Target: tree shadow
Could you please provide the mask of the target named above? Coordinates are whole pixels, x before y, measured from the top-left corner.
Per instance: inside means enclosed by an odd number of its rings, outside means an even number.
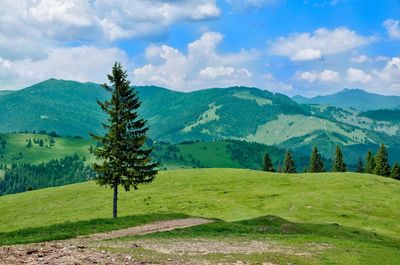
[[[48,226],[27,228],[14,231],[0,233],[0,246],[8,245],[32,243],[73,238],[79,236],[103,232],[116,230],[152,222],[159,221],[186,218],[190,216],[178,213],[168,213],[162,214],[152,214],[128,216],[123,216],[116,219],[110,218],[96,219],[73,222],[65,222]]]

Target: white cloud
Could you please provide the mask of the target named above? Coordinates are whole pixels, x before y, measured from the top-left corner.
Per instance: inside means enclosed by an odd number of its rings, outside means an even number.
[[[26,0],[22,1],[4,0],[0,2],[0,56],[9,59],[32,58],[36,59],[46,56],[48,50],[57,46],[64,42],[75,42],[88,43],[113,41],[121,39],[144,38],[159,38],[167,35],[171,25],[181,21],[197,21],[219,17],[220,11],[216,4],[216,0],[194,0],[190,1],[178,0],[156,0],[152,1],[142,0],[118,0],[114,1],[102,0]]]
[[[106,76],[115,61],[118,61],[128,66],[128,60],[126,54],[122,51],[115,48],[103,49],[92,46],[82,46],[73,48],[56,48],[49,51],[46,58],[38,60],[27,59],[11,61],[0,59],[0,72],[6,72],[8,76],[0,75],[5,88],[12,89],[22,88],[33,83],[51,78],[55,78],[80,81],[83,82],[105,82]]]
[[[339,73],[335,71],[329,70],[325,70],[321,72],[312,71],[298,72],[296,76],[298,80],[305,81],[309,83],[313,83],[318,81],[323,82],[335,82],[339,80],[340,78]]]
[[[390,83],[397,83],[397,86],[400,81],[400,57],[393,57],[392,59],[388,61],[386,65],[382,71],[378,73],[378,74],[382,80],[383,80]]]
[[[357,33],[346,28],[337,28],[333,30],[329,30],[324,28],[320,28],[311,33],[303,33],[290,35],[289,37],[281,37],[271,44],[268,52],[272,55],[276,55],[289,57],[293,61],[320,59],[322,56],[335,54],[347,51],[357,47],[369,44],[373,41],[373,37],[364,37],[357,34]]]
[[[302,61],[313,60],[317,60],[322,58],[322,53],[320,50],[312,49],[301,49],[303,50],[296,51],[291,58],[291,60],[296,61]]]
[[[215,80],[219,78],[227,78],[225,77],[232,78],[239,78],[239,79],[252,77],[252,75],[248,70],[244,68],[236,69],[232,67],[228,67],[221,66],[217,67],[207,67],[201,70],[199,74],[200,79],[211,80]]]
[[[359,55],[357,56],[356,56],[352,58],[351,59],[350,61],[354,63],[360,64],[368,62],[371,62],[371,58],[367,57],[369,56],[363,55]]]
[[[219,86],[248,85],[252,83],[252,73],[245,67],[245,63],[253,60],[258,57],[254,52],[242,51],[237,53],[223,54],[219,54],[216,50],[223,37],[220,33],[212,32],[207,32],[202,35],[200,39],[188,44],[187,49],[187,54],[184,54],[180,51],[172,47],[166,45],[158,46],[152,45],[147,48],[146,53],[148,64],[133,70],[134,84],[150,84],[164,86],[183,91],[188,91],[200,88],[213,87]]]
[[[388,19],[384,21],[383,25],[387,31],[388,34],[391,39],[400,39],[400,20]]]
[[[262,7],[275,5],[283,1],[281,0],[226,0],[226,2],[234,8],[240,10],[250,8],[262,8]]]
[[[352,67],[347,70],[347,80],[352,83],[360,83],[364,84],[369,83],[373,80],[372,76],[366,73],[362,70],[355,68]]]

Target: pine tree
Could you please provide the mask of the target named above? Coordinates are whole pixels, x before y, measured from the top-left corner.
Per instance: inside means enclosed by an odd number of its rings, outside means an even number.
[[[363,173],[364,172],[363,163],[361,158],[361,156],[358,160],[356,172],[361,173]]]
[[[374,169],[374,174],[382,176],[389,177],[390,175],[390,167],[388,159],[388,154],[386,148],[384,144],[381,144],[380,148],[379,148],[377,153],[375,157],[375,163],[376,165]]]
[[[32,142],[30,138],[29,137],[28,142],[26,146],[28,148],[32,147]]]
[[[368,152],[366,156],[366,160],[365,173],[372,174],[374,173],[375,168],[376,164],[375,161],[375,157],[371,151],[372,150],[368,150]]]
[[[275,172],[271,159],[268,153],[267,152],[264,156],[263,163],[263,170],[269,172]]]
[[[324,166],[324,164],[321,156],[316,146],[314,146],[310,159],[309,172],[314,173],[323,172],[325,171]]]
[[[297,173],[296,171],[295,162],[290,151],[287,151],[285,155],[284,162],[283,172],[286,173]]]
[[[146,134],[148,130],[147,122],[139,117],[138,110],[141,104],[135,89],[130,87],[130,83],[127,79],[127,73],[122,68],[121,64],[115,63],[112,69],[112,74],[107,76],[111,85],[105,84],[102,87],[111,94],[111,99],[102,102],[97,101],[101,108],[108,116],[107,122],[102,125],[106,131],[104,136],[91,134],[94,140],[98,142],[98,147],[91,147],[91,151],[95,155],[99,162],[94,163],[93,168],[97,174],[97,181],[99,185],[108,186],[114,189],[113,202],[113,218],[117,217],[118,188],[120,185],[128,192],[132,187],[136,190],[139,184],[152,182],[157,173],[157,164],[152,162],[150,158],[151,149],[145,149],[143,146],[146,140]]]
[[[395,162],[391,171],[391,173],[390,177],[395,179],[400,180],[400,165],[396,162]]]
[[[339,146],[337,144],[336,148],[335,157],[333,163],[333,172],[346,172],[346,164],[345,164],[342,152]]]

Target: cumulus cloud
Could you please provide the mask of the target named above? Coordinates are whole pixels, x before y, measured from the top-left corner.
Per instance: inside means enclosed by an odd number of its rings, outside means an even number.
[[[46,56],[48,49],[58,46],[60,42],[96,42],[113,41],[121,39],[144,38],[158,38],[167,35],[170,26],[177,22],[184,21],[196,21],[210,19],[218,17],[220,13],[215,0],[195,0],[189,1],[177,0],[173,1],[165,0],[156,0],[152,1],[142,0],[131,1],[125,0],[108,1],[104,0],[27,0],[23,1],[3,0],[0,4],[0,56],[9,59],[32,57],[36,58]]]
[[[105,74],[109,72],[112,65],[115,61],[119,61],[127,65],[128,63],[127,55],[121,50],[114,48],[103,49],[92,46],[83,46],[71,48],[56,48],[49,51],[46,58],[39,60],[24,59],[12,61],[0,59],[0,70],[2,82],[5,87],[11,89],[21,88],[36,82],[42,81],[52,77],[61,79],[74,80],[84,82],[105,82]]]
[[[362,70],[355,68],[352,67],[347,70],[347,80],[352,83],[360,83],[364,84],[369,83],[373,80],[372,76],[366,73]]]
[[[150,84],[164,86],[183,91],[188,91],[201,88],[221,86],[246,85],[251,84],[252,73],[243,65],[247,62],[252,61],[258,57],[256,53],[243,50],[237,53],[221,54],[217,53],[217,48],[223,38],[222,34],[215,32],[206,32],[197,40],[187,45],[187,55],[176,49],[166,45],[157,46],[153,45],[149,46],[146,51],[146,56],[148,64],[133,70],[134,83],[139,84]]]
[[[392,39],[400,39],[400,20],[388,19],[384,21],[383,25],[387,31],[388,36]]]
[[[397,83],[400,82],[400,57],[393,57],[392,59],[388,61],[386,65],[382,71],[378,72],[378,74],[381,78],[383,80],[387,82],[393,83]]]
[[[311,33],[303,33],[290,35],[289,37],[281,37],[274,41],[269,48],[269,53],[272,55],[276,55],[289,57],[292,61],[300,61],[321,59],[323,56],[335,54],[343,52],[371,43],[374,39],[370,37],[359,36],[356,32],[343,27],[332,30],[322,28],[318,29]]]
[[[339,73],[335,71],[329,70],[325,70],[321,72],[313,71],[298,72],[296,75],[296,78],[301,81],[305,81],[309,83],[313,83],[318,81],[323,82],[335,82],[339,80],[340,78]]]

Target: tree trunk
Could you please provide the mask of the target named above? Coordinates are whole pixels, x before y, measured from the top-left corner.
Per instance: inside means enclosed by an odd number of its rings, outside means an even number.
[[[118,195],[118,185],[116,184],[114,184],[114,188],[113,205],[113,218],[117,218],[117,211]]]

